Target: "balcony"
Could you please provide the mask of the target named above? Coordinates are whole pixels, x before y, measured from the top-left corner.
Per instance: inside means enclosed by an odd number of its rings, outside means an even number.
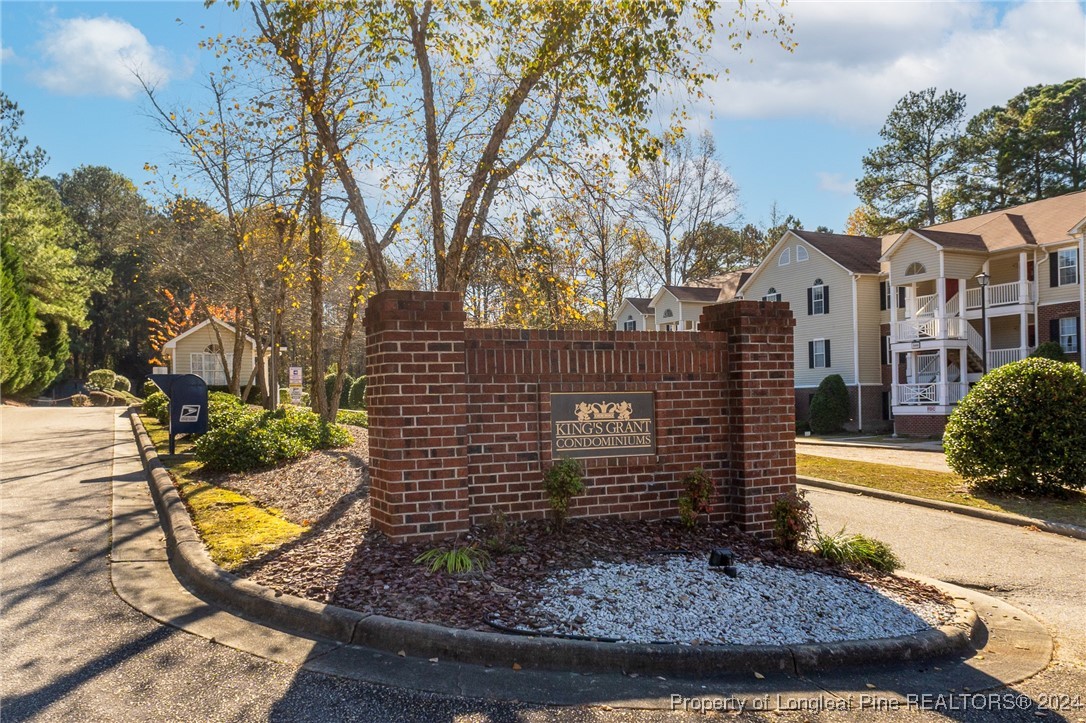
[[[969,385],[963,382],[933,382],[920,384],[898,384],[894,386],[895,392],[895,404],[902,406],[926,406],[937,405],[946,406],[958,403],[968,393]]]
[[[1026,348],[992,349],[988,351],[988,371],[1027,358],[1034,349],[1033,347]]]
[[[1007,283],[991,285],[987,286],[987,307],[992,308],[1011,305],[1034,303],[1035,298],[1033,281],[1016,281]],[[966,309],[972,311],[980,311],[982,306],[982,288],[966,289]]]
[[[902,342],[955,339],[955,340],[966,339],[969,329],[969,322],[960,317],[936,317],[930,316],[897,321],[892,323],[892,343]]]

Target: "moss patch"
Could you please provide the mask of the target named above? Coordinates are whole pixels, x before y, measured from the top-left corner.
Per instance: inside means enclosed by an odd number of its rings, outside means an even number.
[[[213,561],[225,569],[232,570],[249,561],[301,536],[308,531],[307,527],[290,522],[276,509],[262,506],[250,498],[216,484],[213,478],[202,473],[202,465],[193,460],[190,453],[192,442],[186,439],[177,439],[176,455],[168,455],[168,430],[153,419],[141,417],[147,430],[172,478]]]
[[[1067,499],[1030,498],[971,492],[965,480],[954,473],[925,470],[891,465],[797,454],[797,473],[801,475],[862,486],[975,507],[1086,527],[1086,493],[1071,493]]]

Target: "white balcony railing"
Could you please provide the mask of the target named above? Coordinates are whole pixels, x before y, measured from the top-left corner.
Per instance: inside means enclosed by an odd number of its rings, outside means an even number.
[[[930,294],[916,297],[914,304],[914,310],[913,317],[933,317],[938,305],[938,294]]]
[[[1011,348],[1009,349],[993,349],[988,351],[988,367],[989,371],[996,368],[1027,358],[1033,349],[1031,348]]]
[[[895,403],[899,405],[952,405],[960,401],[968,391],[968,384],[961,382],[935,382],[924,384],[903,384],[895,385]]]
[[[966,337],[968,323],[965,319],[958,317],[927,317],[929,318],[910,319],[894,322],[892,328],[893,342],[907,342],[917,340],[962,339]]]
[[[1007,283],[992,285],[987,286],[987,304],[988,308],[1008,305],[1033,303],[1033,282],[1025,281],[1016,281]],[[966,305],[968,310],[980,310],[982,305],[981,288],[970,288],[966,292]]]

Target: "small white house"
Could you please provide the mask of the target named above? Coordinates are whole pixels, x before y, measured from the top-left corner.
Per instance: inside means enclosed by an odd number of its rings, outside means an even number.
[[[200,323],[163,344],[162,353],[168,364],[169,374],[193,374],[200,377],[210,386],[227,386],[227,376],[222,365],[221,345],[226,357],[227,364],[232,367],[234,345],[237,332],[233,326],[217,319],[211,318]],[[256,344],[254,338],[245,335],[241,365],[241,380],[243,387],[253,374]],[[265,351],[264,363],[266,373],[269,353]]]
[[[646,331],[655,329],[655,315],[651,305],[652,299],[644,298],[626,297],[615,315],[614,319],[617,331]]]

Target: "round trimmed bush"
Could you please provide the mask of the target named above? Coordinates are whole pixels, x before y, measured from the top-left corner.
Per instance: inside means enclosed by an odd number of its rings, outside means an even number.
[[[344,373],[344,382],[339,399],[338,408],[349,408],[349,397],[354,380],[349,373]],[[325,384],[326,398],[330,406],[335,384],[336,372],[329,372],[325,377]]]
[[[367,384],[367,380],[365,375],[361,375],[354,380],[350,388],[347,408],[357,410],[365,409],[366,405],[366,401],[365,397]]]
[[[130,393],[132,388],[130,380],[128,378],[121,375],[115,375],[113,390]]]
[[[196,440],[195,457],[210,471],[238,472],[275,465],[301,456],[315,449],[345,446],[353,441],[350,434],[340,426],[323,422],[314,412],[298,407],[281,407],[277,410],[258,412],[245,406],[225,415],[221,426],[210,428],[208,433]]]
[[[141,387],[141,396],[145,399],[151,395],[155,393],[160,391],[157,385],[155,385],[152,381],[148,380],[143,383]]]
[[[93,391],[104,391],[114,389],[116,377],[116,375],[112,370],[106,369],[100,369],[89,372],[86,386]]]
[[[148,416],[155,417],[160,423],[164,424],[168,422],[168,418],[169,402],[167,396],[162,391],[157,391],[148,395],[144,400],[142,404],[142,413]]]
[[[1050,341],[1041,344],[1028,356],[1031,358],[1043,358],[1061,362],[1067,362],[1067,357],[1061,345],[1058,342]]]
[[[844,425],[849,419],[849,399],[847,389],[841,376],[833,373],[822,380],[811,402],[810,411],[810,426],[812,431],[817,434],[835,433],[841,431]]]
[[[1086,373],[1074,365],[1041,358],[1030,358],[998,368],[982,378],[959,404],[948,420],[944,440],[947,462],[952,469],[978,487],[1000,492],[1057,494],[1086,486],[1086,427],[1082,415],[1086,405]]]
[[[92,406],[112,406],[114,403],[114,398],[105,392],[101,391],[91,391],[89,396]]]

